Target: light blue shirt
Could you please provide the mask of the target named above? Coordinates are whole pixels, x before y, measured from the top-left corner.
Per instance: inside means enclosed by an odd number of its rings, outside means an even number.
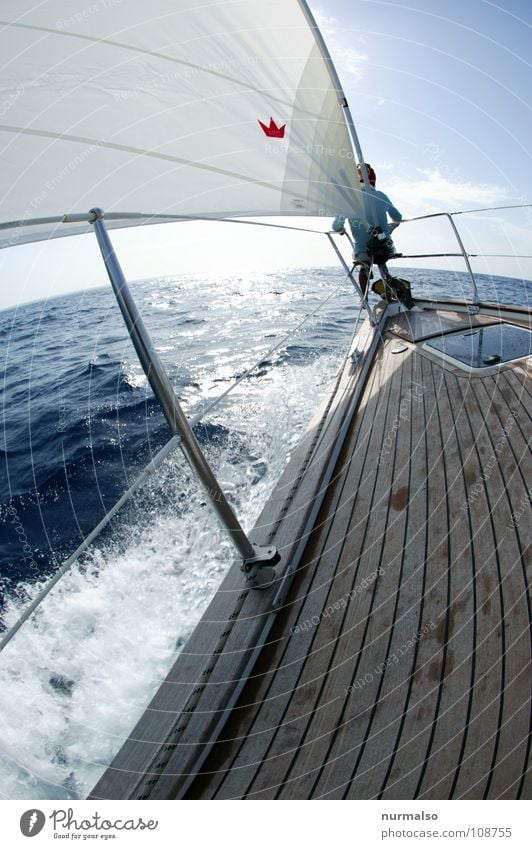
[[[368,196],[368,191],[365,186],[360,189],[365,211],[365,221],[351,216],[348,220],[355,244],[357,253],[365,253],[367,249],[367,244],[373,225],[372,205]],[[378,225],[389,239],[392,231],[402,219],[402,215],[394,206],[386,194],[371,187],[371,193],[374,199]],[[344,229],[345,217],[337,216],[332,223],[332,229],[336,232],[340,232]],[[390,226],[387,215],[397,224]]]

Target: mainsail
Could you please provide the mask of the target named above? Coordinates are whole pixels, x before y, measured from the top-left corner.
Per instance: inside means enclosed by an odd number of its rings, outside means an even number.
[[[84,214],[97,205],[109,213],[143,213],[136,223],[173,216],[225,217],[269,215],[363,215],[353,152],[343,106],[343,96],[304,4],[293,0],[228,0],[200,3],[189,0],[94,0],[49,0],[39,3],[22,0],[3,0],[0,13],[0,51],[2,58],[2,82],[0,88],[0,247],[88,230],[87,223],[25,225],[37,219]]]

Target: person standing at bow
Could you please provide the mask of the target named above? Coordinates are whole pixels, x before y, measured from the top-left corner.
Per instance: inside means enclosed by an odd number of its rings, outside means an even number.
[[[369,189],[364,183],[361,165],[357,166],[361,187],[361,192],[365,213],[365,221],[351,216],[348,220],[355,245],[354,258],[355,265],[360,265],[359,276],[359,282],[362,292],[366,295],[372,262],[385,267],[386,261],[394,256],[396,252],[391,236],[391,231],[402,221],[402,215],[394,206],[386,194],[375,189],[376,175],[372,166],[366,163],[365,166],[370,185]],[[332,223],[332,229],[339,234],[345,234],[345,217],[337,216]],[[374,224],[374,210],[378,224]],[[388,220],[388,215],[393,220],[391,225]]]

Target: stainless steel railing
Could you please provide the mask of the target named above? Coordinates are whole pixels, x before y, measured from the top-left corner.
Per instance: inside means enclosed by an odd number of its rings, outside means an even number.
[[[261,587],[271,585],[275,577],[273,566],[279,559],[275,546],[259,546],[249,540],[207,461],[181,406],[151,339],[126,280],[104,223],[104,212],[96,207],[91,212],[93,226],[110,281],[127,329],[145,374],[173,433],[181,438],[180,447],[204,490],[221,523],[243,562],[242,567],[250,586]]]

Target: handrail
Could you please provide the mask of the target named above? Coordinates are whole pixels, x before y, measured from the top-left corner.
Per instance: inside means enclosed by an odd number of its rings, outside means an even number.
[[[456,239],[460,248],[460,254],[447,254],[450,256],[461,256],[465,264],[472,284],[473,292],[472,306],[476,308],[479,304],[479,294],[476,279],[469,261],[469,255],[465,247],[453,217],[457,213],[444,212],[432,213],[409,219],[403,219],[400,224],[440,217],[446,218],[450,224]]]
[[[479,301],[479,295],[476,280],[470,263],[469,258],[457,227],[454,221],[452,213],[446,213],[445,215],[450,223],[458,243],[472,283],[473,289],[473,305],[478,307]]]
[[[460,253],[450,253],[409,254],[404,254],[402,253],[396,254],[390,259],[402,259],[425,258],[437,258],[452,257],[457,258],[463,255]],[[532,255],[512,254],[502,254],[474,253],[468,252],[468,256],[474,258],[502,258],[525,259],[532,259]]]
[[[479,302],[479,298],[478,289],[475,276],[468,258],[485,257],[491,257],[525,259],[532,258],[530,255],[503,254],[480,254],[467,252],[453,217],[460,215],[472,214],[482,212],[516,209],[532,208],[532,204],[526,204],[515,204],[448,212],[431,213],[402,220],[401,224],[441,217],[446,217],[451,225],[456,239],[460,247],[460,254],[447,253],[435,254],[401,255],[402,258],[417,258],[456,257],[460,256],[463,258],[473,286],[473,306],[478,306]]]
[[[278,559],[277,550],[272,546],[257,546],[249,540],[210,467],[202,451],[152,342],[125,278],[103,220],[104,214],[100,208],[91,209],[93,227],[115,296],[140,362],[157,400],[174,434],[180,436],[182,449],[196,476],[203,486],[210,502],[235,548],[242,559],[242,569],[247,576],[248,585],[257,587],[272,583],[275,576],[273,565]]]

